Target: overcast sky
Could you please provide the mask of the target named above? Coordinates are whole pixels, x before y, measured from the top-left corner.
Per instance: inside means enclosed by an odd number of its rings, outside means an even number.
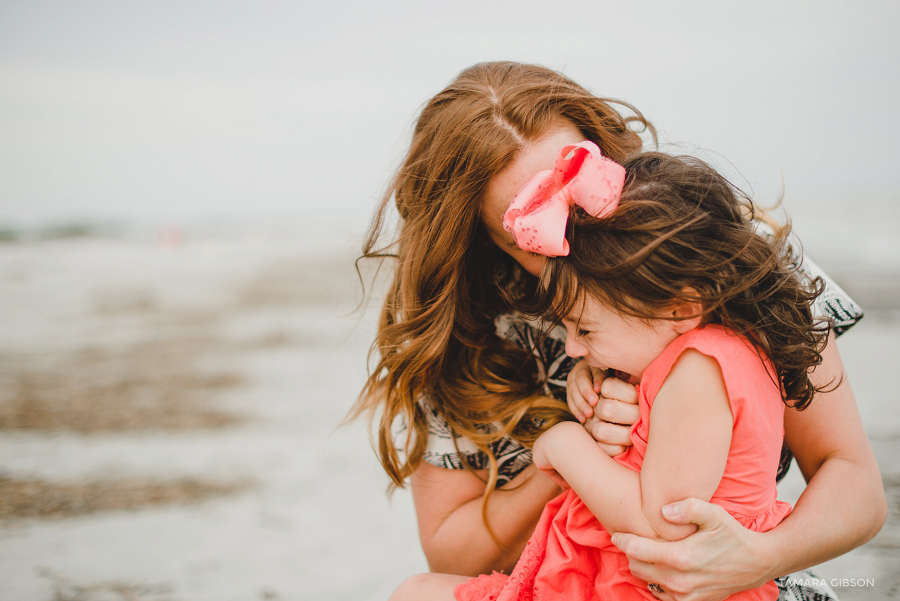
[[[484,60],[509,59],[539,63],[561,70],[597,94],[629,100],[659,127],[664,141],[684,143],[683,150],[703,152],[724,164],[732,162],[762,200],[775,198],[784,176],[787,206],[802,211],[816,201],[852,211],[870,198],[880,207],[900,204],[897,141],[900,130],[900,4],[895,1],[671,1],[359,2],[134,2],[108,1],[50,2],[5,0],[0,3],[0,224],[99,219],[172,222],[217,216],[354,215],[364,221],[407,143],[412,120],[420,106],[465,67]]]

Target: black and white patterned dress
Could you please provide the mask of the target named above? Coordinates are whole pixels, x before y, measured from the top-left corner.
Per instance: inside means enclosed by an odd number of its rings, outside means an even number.
[[[575,362],[565,354],[565,329],[559,326],[543,336],[537,324],[517,314],[503,314],[495,320],[497,334],[502,338],[532,352],[538,365],[539,375],[544,383],[545,393],[564,400],[566,378]],[[423,460],[434,466],[450,469],[487,469],[488,457],[470,440],[461,436],[454,437],[452,430],[436,408],[425,397],[419,402],[428,420],[428,438]],[[810,259],[796,255],[802,271],[810,278],[822,277],[825,283],[825,291],[815,301],[813,311],[816,316],[830,319],[836,335],[841,335],[861,319],[863,315],[861,308]],[[833,591],[811,572],[804,570],[776,580],[779,586],[779,601],[827,601],[838,599]],[[532,463],[532,451],[513,439],[505,437],[489,445],[498,462],[498,487],[508,483]],[[793,456],[784,445],[777,477],[779,481],[787,472]],[[401,422],[395,430],[395,440],[401,440],[406,428]],[[796,582],[819,583],[808,586],[799,586]],[[482,426],[486,430],[492,426]]]

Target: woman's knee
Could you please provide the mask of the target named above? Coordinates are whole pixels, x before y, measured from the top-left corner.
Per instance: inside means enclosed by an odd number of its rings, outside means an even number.
[[[466,580],[466,578],[444,574],[426,573],[420,573],[408,578],[401,583],[391,596],[389,601],[454,601],[454,590],[456,585]]]

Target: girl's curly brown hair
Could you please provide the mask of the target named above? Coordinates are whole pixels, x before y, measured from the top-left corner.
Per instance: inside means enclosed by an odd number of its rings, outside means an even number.
[[[529,311],[555,322],[568,314],[588,293],[622,314],[657,320],[674,301],[700,302],[705,323],[719,323],[743,335],[773,364],[784,401],[798,410],[807,407],[817,389],[809,379],[809,371],[821,362],[830,323],[814,319],[810,307],[825,285],[820,278],[806,282],[793,261],[788,240],[789,224],[775,229],[771,236],[758,234],[761,212],[750,199],[703,161],[690,157],[677,157],[655,152],[634,154],[622,162],[627,174],[620,204],[614,213],[603,219],[593,218],[577,207],[568,223],[569,256],[548,259],[543,269],[537,302]]]

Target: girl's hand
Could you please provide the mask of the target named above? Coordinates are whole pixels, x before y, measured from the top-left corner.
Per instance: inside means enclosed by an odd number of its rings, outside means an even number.
[[[551,438],[555,435],[551,433],[552,428],[541,435],[535,442],[533,450],[533,464],[542,473],[564,490],[568,489],[569,485],[565,480],[552,465],[548,456],[549,447],[552,443]]]
[[[585,428],[607,455],[614,456],[620,454],[631,444],[630,435],[630,427],[639,418],[637,391],[634,386],[614,377],[606,377],[604,372],[592,368],[580,370],[573,376],[570,372],[567,388],[570,409],[578,418],[578,413],[572,410],[574,390],[582,392],[581,396],[575,398],[575,402],[584,397],[584,386],[583,381],[586,377],[586,372],[592,374],[596,399],[591,407],[591,415],[582,421]]]
[[[580,423],[584,424],[588,418],[594,415],[594,408],[600,400],[599,393],[602,383],[606,376],[606,372],[597,368],[590,367],[586,361],[580,359],[568,374],[566,386],[567,402],[570,411]]]
[[[640,579],[660,585],[663,593],[653,593],[656,598],[666,601],[719,601],[734,593],[759,586],[770,580],[766,575],[769,566],[754,552],[758,547],[756,538],[762,535],[745,528],[719,506],[696,499],[688,499],[662,507],[665,519],[674,524],[697,524],[697,532],[679,541],[671,542],[653,540],[622,532],[614,534],[613,543],[628,556],[630,571]]]

